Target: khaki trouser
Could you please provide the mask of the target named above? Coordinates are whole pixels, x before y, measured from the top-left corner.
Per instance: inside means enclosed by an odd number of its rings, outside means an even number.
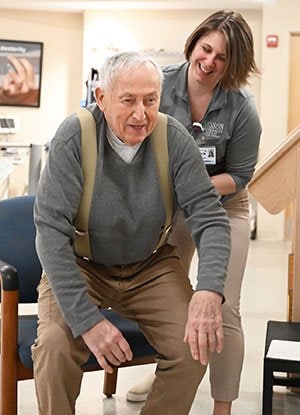
[[[206,368],[192,359],[189,347],[183,340],[189,302],[192,295],[192,288],[174,247],[166,244],[157,254],[153,255],[146,261],[127,266],[106,267],[82,260],[77,261],[87,285],[89,294],[96,304],[103,307],[110,306],[124,316],[137,321],[149,341],[158,351],[156,379],[141,414],[146,415],[184,415],[188,414],[198,387]],[[75,413],[75,403],[80,391],[82,376],[80,365],[88,359],[89,353],[81,337],[74,339],[60,312],[49,285],[47,277],[43,276],[39,288],[39,320],[37,340],[32,349],[36,387],[40,415],[70,415]]]
[[[241,323],[240,310],[240,299],[241,289],[248,252],[250,240],[249,207],[248,194],[247,190],[243,190],[236,195],[231,199],[223,204],[229,218],[231,226],[231,253],[229,262],[224,294],[226,300],[223,306],[224,348],[221,354],[215,353],[211,355],[209,364],[210,374],[211,393],[213,398],[219,401],[230,402],[238,397],[241,372],[244,358],[244,337]],[[183,265],[188,273],[195,248],[189,232],[183,220],[183,216],[180,215],[175,228],[169,240],[169,243],[177,246]]]

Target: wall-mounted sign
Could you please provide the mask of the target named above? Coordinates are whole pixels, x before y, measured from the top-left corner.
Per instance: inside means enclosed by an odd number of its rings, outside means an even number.
[[[0,39],[0,105],[5,106],[17,106],[40,107],[41,78],[42,66],[43,43],[27,41],[7,40]]]
[[[278,45],[278,35],[274,35],[270,34],[272,35],[267,35],[266,39],[266,43],[267,47],[277,47]]]

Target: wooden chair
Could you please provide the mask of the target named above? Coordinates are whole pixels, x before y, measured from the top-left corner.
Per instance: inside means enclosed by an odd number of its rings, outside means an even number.
[[[37,315],[18,315],[18,303],[37,303],[37,293],[36,289],[41,275],[41,267],[35,249],[35,229],[33,219],[33,212],[34,196],[22,196],[0,201],[0,271],[1,293],[1,359],[0,382],[0,415],[14,415],[18,414],[17,405],[17,382],[33,378],[33,365],[31,357],[31,346],[36,338],[37,324]],[[135,323],[122,317],[112,310],[103,310],[106,317],[119,328],[131,346],[134,357],[132,361],[121,365],[120,367],[154,363],[156,352],[148,342]],[[105,373],[104,380],[103,393],[110,398],[116,391],[118,367],[115,367],[112,374]],[[87,363],[82,366],[83,372],[102,370],[92,353]]]

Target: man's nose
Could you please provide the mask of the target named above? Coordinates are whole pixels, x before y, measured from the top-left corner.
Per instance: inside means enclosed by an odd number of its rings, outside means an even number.
[[[135,107],[134,112],[134,116],[138,119],[140,120],[145,118],[145,107],[143,102],[138,102]]]

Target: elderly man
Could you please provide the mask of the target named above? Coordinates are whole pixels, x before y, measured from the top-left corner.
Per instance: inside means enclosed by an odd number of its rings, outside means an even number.
[[[157,121],[162,81],[162,71],[148,56],[135,52],[124,52],[108,58],[101,69],[99,86],[95,90],[96,103],[88,107],[96,120],[98,151],[96,176],[89,221],[89,229],[93,261],[74,254],[74,218],[78,209],[83,185],[81,162],[81,130],[78,118],[75,114],[68,117],[59,128],[51,144],[48,160],[40,181],[35,206],[35,219],[37,230],[37,251],[44,270],[39,289],[39,318],[38,337],[32,349],[39,410],[42,415],[73,415],[82,377],[80,365],[88,359],[89,353],[93,352],[102,368],[110,373],[112,366],[133,358],[130,346],[119,331],[101,313],[101,308],[111,307],[124,316],[138,322],[146,337],[158,352],[156,379],[142,411],[142,415],[188,415],[198,386],[205,372],[209,351],[222,351],[223,335],[221,310],[224,283],[230,249],[230,230],[228,220],[206,170],[200,153],[188,132],[174,119],[168,116],[167,135],[170,174],[174,193],[173,215],[182,208],[199,254],[198,281],[195,293],[179,259],[176,247],[166,243],[156,252],[155,248],[165,222],[165,212],[155,159],[151,144],[151,136]]]

